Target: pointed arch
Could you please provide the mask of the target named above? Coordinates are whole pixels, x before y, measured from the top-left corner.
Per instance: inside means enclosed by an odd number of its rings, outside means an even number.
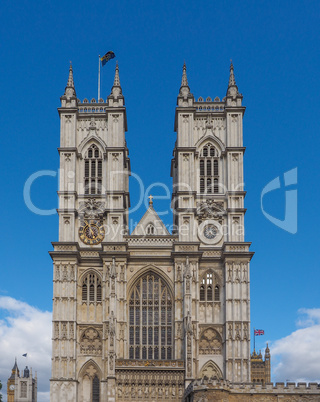
[[[155,273],[154,266],[153,269],[144,270],[133,282],[128,293],[129,341],[129,359],[151,360],[153,359],[170,360],[174,358],[174,321],[173,317],[174,307],[174,297],[167,281],[161,273]]]
[[[89,137],[85,137],[81,142],[78,147],[79,154],[82,156],[92,144],[95,144],[101,150],[102,154],[105,154],[107,146],[107,145],[103,140],[103,139],[99,137],[94,135],[90,135]]]
[[[138,279],[146,273],[148,272],[152,272],[156,274],[162,278],[166,283],[170,290],[172,297],[174,293],[173,286],[173,284],[171,280],[163,270],[162,270],[153,264],[149,264],[138,270],[129,281],[127,287],[127,295],[129,295],[134,286]]]
[[[154,222],[149,222],[146,227],[146,235],[156,235],[156,229],[153,223]]]
[[[93,359],[89,359],[89,360],[85,362],[81,368],[80,368],[78,376],[79,379],[83,378],[85,376],[90,377],[88,378],[93,379],[96,374],[100,380],[102,377],[102,372],[99,366]]]
[[[202,149],[206,142],[212,143],[219,151],[219,156],[221,156],[221,153],[224,153],[226,149],[225,144],[217,137],[210,133],[211,134],[208,134],[198,140],[195,145],[197,148],[198,149]]]
[[[216,141],[212,140],[212,138],[207,138],[206,140],[204,139],[199,147],[199,188],[200,193],[207,194],[217,193],[221,192],[219,188],[219,177],[221,177],[221,151],[221,147],[217,145]]]
[[[96,269],[91,267],[92,268],[87,268],[84,272],[83,271],[79,277],[79,281],[81,284],[81,282],[85,276],[86,276],[90,273],[92,273],[98,275],[101,280],[103,279],[102,274],[100,271]]]
[[[100,146],[100,145],[90,141],[89,145],[84,154],[83,168],[84,176],[84,191],[86,195],[102,194],[102,184],[103,162],[103,151]]]
[[[221,370],[217,364],[211,360],[208,361],[208,362],[204,364],[200,372],[200,377],[202,378],[204,377],[218,379],[223,379],[223,375]]]
[[[102,377],[102,372],[99,366],[93,359],[89,359],[82,367],[79,371],[78,380],[79,378],[79,400],[86,402],[100,402],[100,397],[101,389],[100,385]]]
[[[220,294],[221,282],[220,278],[216,272],[212,269],[209,269],[204,272],[200,278],[200,301],[203,302],[207,302],[220,301]]]
[[[81,285],[81,298],[83,303],[102,302],[102,277],[100,273],[96,270],[92,269],[87,269],[81,276],[79,282]]]

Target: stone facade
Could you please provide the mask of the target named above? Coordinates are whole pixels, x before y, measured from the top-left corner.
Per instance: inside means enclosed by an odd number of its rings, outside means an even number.
[[[174,230],[170,234],[156,212],[151,197],[148,209],[132,233],[128,232],[129,189],[130,163],[125,136],[127,129],[126,112],[117,65],[111,95],[105,100],[78,100],[75,91],[72,66],[59,111],[61,121],[59,207],[59,241],[52,244],[54,249],[50,254],[53,260],[53,330],[51,402],[71,401],[92,402],[183,400],[186,389],[196,390],[196,378],[214,378],[235,383],[249,383],[251,379],[250,353],[250,261],[253,255],[249,243],[244,240],[244,209],[242,119],[245,112],[231,63],[227,97],[196,101],[190,91],[184,64],[175,117],[176,144],[174,149],[171,170],[173,180],[172,207],[174,211]]]

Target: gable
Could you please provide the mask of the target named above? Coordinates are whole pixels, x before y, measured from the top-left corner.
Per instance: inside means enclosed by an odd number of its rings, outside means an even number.
[[[145,235],[156,236],[166,236],[170,235],[162,220],[160,218],[152,206],[151,204],[148,209],[139,222],[133,231],[131,235],[147,236]]]

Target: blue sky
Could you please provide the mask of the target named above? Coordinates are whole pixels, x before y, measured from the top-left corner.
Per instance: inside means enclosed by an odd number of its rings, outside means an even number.
[[[279,348],[279,342],[302,329],[319,328],[319,290],[320,274],[318,258],[319,236],[319,219],[317,208],[319,197],[319,175],[316,151],[319,145],[319,65],[320,3],[316,1],[243,1],[239,2],[153,1],[97,1],[90,3],[83,0],[34,2],[19,0],[2,0],[0,7],[1,61],[0,65],[1,93],[0,99],[2,138],[2,228],[0,297],[10,297],[44,312],[52,310],[52,262],[47,252],[52,249],[50,242],[58,239],[58,216],[38,216],[29,211],[23,200],[23,187],[28,177],[37,170],[58,170],[59,120],[57,109],[66,84],[70,59],[73,64],[77,95],[80,99],[97,97],[98,55],[113,49],[119,62],[120,77],[127,108],[128,126],[127,141],[130,152],[132,171],[141,176],[146,188],[155,181],[171,186],[170,165],[175,138],[173,130],[174,110],[181,79],[182,64],[186,61],[190,88],[195,97],[224,97],[227,89],[230,58],[234,62],[237,85],[244,96],[243,104],[247,107],[244,120],[246,207],[246,240],[252,242],[252,250],[256,252],[251,267],[251,313],[252,327],[265,329],[265,336],[257,338],[257,348],[263,348],[267,340]],[[261,191],[268,182],[279,176],[283,187],[283,174],[295,167],[298,171],[298,231],[291,235],[266,219],[260,208]],[[41,178],[33,185],[31,195],[35,204],[42,208],[57,208],[57,178]],[[264,197],[265,211],[280,219],[284,218],[284,187]],[[101,97],[109,95],[114,73],[115,59],[102,69]],[[6,326],[13,311],[3,305],[0,310],[0,318]],[[8,356],[9,362],[4,362],[0,377],[5,382],[8,375],[3,368],[11,366],[15,355]],[[168,209],[170,202],[157,200],[154,205],[157,210]],[[131,181],[131,201],[134,205],[138,197],[136,185]],[[131,216],[136,221],[145,213],[144,206]],[[281,381],[286,373],[274,371],[273,379]],[[152,189],[153,195],[164,195],[163,189]],[[166,224],[172,223],[169,213],[163,217]],[[273,361],[278,362],[283,358],[280,352]],[[313,377],[320,379],[320,367]],[[40,388],[44,392],[49,387],[47,383]],[[20,348],[15,344],[12,353]]]

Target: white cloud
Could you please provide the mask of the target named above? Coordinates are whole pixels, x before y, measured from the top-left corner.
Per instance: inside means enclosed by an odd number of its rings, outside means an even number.
[[[49,379],[51,375],[51,326],[52,316],[51,312],[42,311],[26,303],[7,296],[0,296],[0,316],[2,317],[0,321],[0,379],[3,385],[2,392],[6,402],[6,386],[7,380],[11,373],[15,357],[17,357],[20,374],[27,365],[33,369],[33,373],[37,370],[38,380],[38,402],[45,402],[49,401]],[[27,358],[21,356],[25,353],[28,354]]]
[[[297,326],[301,327],[287,336],[272,343],[271,348],[271,358],[277,364],[273,364],[273,373],[276,381],[284,381],[288,380],[298,382],[320,382],[320,350],[319,346],[320,334],[320,309],[316,308],[312,309],[301,309],[298,311],[299,317],[297,321]]]

